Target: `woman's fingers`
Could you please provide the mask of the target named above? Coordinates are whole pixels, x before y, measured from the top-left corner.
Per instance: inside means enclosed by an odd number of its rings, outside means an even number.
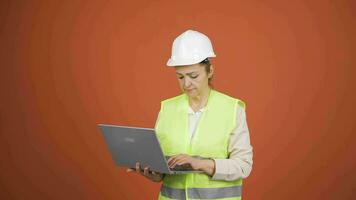
[[[162,174],[152,171],[151,171],[149,166],[145,166],[143,169],[140,167],[140,163],[138,161],[135,165],[135,168],[129,168],[125,171],[130,172],[136,172],[140,174],[153,181],[157,181],[158,179],[161,175]]]
[[[171,156],[167,161],[168,165],[169,164],[175,159],[176,159],[177,156],[180,156],[178,155],[173,155],[175,156]]]
[[[192,157],[188,155],[184,154],[180,154],[172,156],[167,160],[168,167],[172,168],[176,167],[176,165],[180,165],[189,164],[191,166],[195,163],[195,159]]]
[[[147,177],[149,177],[149,167],[145,167],[144,170],[143,174]]]
[[[139,162],[136,162],[136,171],[137,173],[141,173],[140,164]]]
[[[176,157],[172,159],[173,160],[169,163],[169,167],[171,168],[173,168],[177,165],[181,165],[189,163],[189,161],[191,157],[187,155],[180,155]]]
[[[180,165],[189,164],[190,163],[188,159],[183,158],[183,159],[180,160],[175,163],[175,167],[176,165]]]
[[[173,168],[176,166],[177,162],[181,161],[180,160],[180,158],[177,158],[171,161],[173,162],[170,163],[170,167]]]
[[[140,163],[138,161],[135,165],[135,168],[129,168],[125,170],[128,172],[134,172],[138,173],[143,176],[151,180],[151,181],[158,182],[162,180],[162,176],[161,174],[157,172],[151,171],[149,166],[146,166],[143,168],[140,167]]]
[[[168,164],[170,168],[173,168],[179,160],[181,158],[178,157],[176,157],[172,159]]]

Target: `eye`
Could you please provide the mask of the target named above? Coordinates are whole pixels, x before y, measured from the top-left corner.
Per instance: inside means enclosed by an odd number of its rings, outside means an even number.
[[[195,79],[200,75],[193,75],[189,77],[193,78],[191,79]]]
[[[181,79],[185,78],[183,77],[185,76],[179,76],[176,78]]]

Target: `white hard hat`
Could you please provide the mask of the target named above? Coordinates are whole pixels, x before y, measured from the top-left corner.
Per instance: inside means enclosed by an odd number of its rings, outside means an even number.
[[[199,32],[191,30],[187,30],[176,38],[173,43],[172,47],[172,51],[171,58],[167,61],[167,66],[173,66],[190,65],[199,63],[207,58],[212,57],[216,57],[210,39],[205,35]]]

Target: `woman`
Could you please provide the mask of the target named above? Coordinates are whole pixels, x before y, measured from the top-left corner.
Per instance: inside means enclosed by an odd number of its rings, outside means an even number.
[[[215,57],[211,42],[207,36],[196,31],[188,30],[181,34],[174,40],[171,57],[166,64],[175,68],[177,79],[184,94],[162,101],[156,125],[156,132],[165,155],[170,157],[168,161],[169,168],[173,168],[178,165],[189,166],[194,170],[199,170],[205,172],[176,175],[165,175],[150,171],[147,166],[142,171],[138,162],[136,166],[136,171],[152,181],[159,182],[163,180],[159,199],[241,199],[242,179],[247,177],[250,173],[252,168],[252,148],[250,141],[245,112],[245,105],[242,101],[213,90],[211,86],[214,70],[209,58]]]

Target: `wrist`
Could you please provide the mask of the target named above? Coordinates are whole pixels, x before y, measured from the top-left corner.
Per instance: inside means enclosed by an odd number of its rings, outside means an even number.
[[[215,173],[215,161],[212,159],[203,159],[202,161],[201,159],[201,164],[198,170],[204,171],[206,173],[211,176]]]

